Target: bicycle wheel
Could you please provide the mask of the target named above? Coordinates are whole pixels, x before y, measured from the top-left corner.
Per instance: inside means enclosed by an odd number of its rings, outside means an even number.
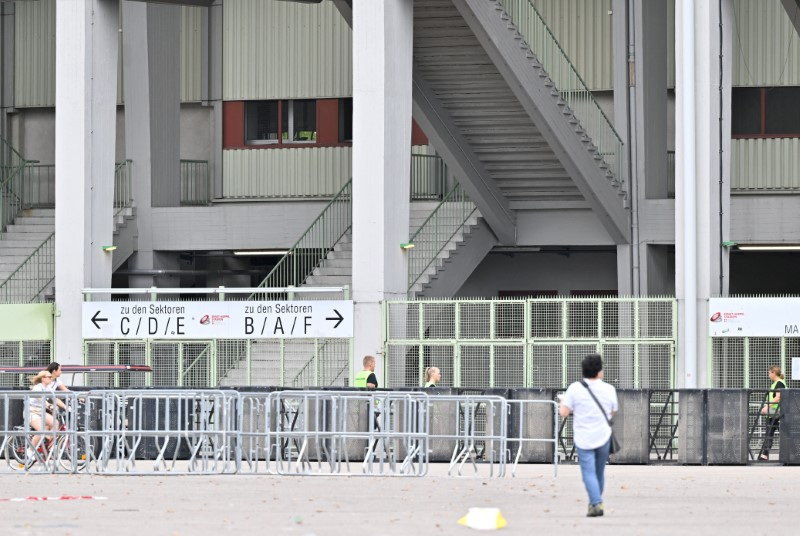
[[[6,445],[5,457],[10,467],[15,470],[19,470],[23,471],[29,469],[35,462],[35,458],[28,458],[26,452],[26,442],[24,436],[18,435],[9,439]],[[22,431],[22,427],[17,427],[14,431]]]
[[[79,438],[75,443],[75,451],[74,466],[73,466],[72,441],[69,436],[64,435],[58,438],[56,448],[58,449],[56,454],[63,469],[72,473],[73,468],[77,471],[81,471],[85,469],[89,458],[86,442]]]

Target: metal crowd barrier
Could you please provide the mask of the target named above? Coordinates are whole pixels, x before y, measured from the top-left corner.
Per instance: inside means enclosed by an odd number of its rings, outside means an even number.
[[[5,459],[4,470],[36,473],[79,472],[98,474],[222,474],[229,473],[299,475],[425,476],[433,459],[446,454],[449,476],[504,477],[508,463],[513,463],[512,475],[521,461],[550,461],[557,465],[556,451],[558,423],[557,407],[552,400],[509,400],[495,395],[430,395],[423,391],[351,391],[146,389],[96,390],[77,392],[35,393],[26,390],[0,391],[0,452]],[[42,434],[32,428],[28,409],[32,400],[55,404],[56,398],[71,407],[55,430]],[[535,424],[542,419],[553,427]]]

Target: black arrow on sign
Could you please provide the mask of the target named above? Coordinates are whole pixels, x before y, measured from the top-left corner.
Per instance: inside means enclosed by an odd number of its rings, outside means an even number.
[[[344,318],[338,310],[334,309],[333,308],[334,313],[338,316],[334,317],[326,317],[326,320],[337,321],[335,325],[332,327],[335,329],[339,326],[344,319]]]
[[[104,322],[109,320],[106,318],[99,318],[98,316],[100,313],[99,309],[91,319],[92,323],[94,324],[97,329],[100,329],[100,324],[99,326],[98,322]]]

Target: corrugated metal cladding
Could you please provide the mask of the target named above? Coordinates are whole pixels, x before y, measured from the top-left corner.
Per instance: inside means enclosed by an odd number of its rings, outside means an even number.
[[[738,190],[759,190],[796,189],[800,188],[800,138],[784,138],[780,139],[732,139],[731,154],[732,160],[731,164],[732,176],[731,188]]]
[[[55,106],[55,0],[41,0],[35,2],[21,1],[15,2],[15,49],[15,105],[19,107],[42,106]]]
[[[351,176],[352,147],[327,147],[321,148],[252,149],[223,151],[223,198],[276,198],[299,197],[325,197],[335,195]]]
[[[734,0],[734,6],[736,23],[733,38],[733,84],[739,86],[773,86],[800,85],[800,38],[779,0]]]
[[[201,100],[202,61],[201,57],[202,51],[202,34],[203,8],[183,6],[181,14],[181,102],[196,102]]]
[[[49,107],[55,105],[55,28],[56,4],[55,0],[39,0],[15,2],[15,107]],[[181,50],[182,58],[181,81],[181,95],[183,101],[200,101],[201,53],[200,38],[201,8],[191,7],[182,7],[181,28]],[[123,103],[122,40],[121,34],[119,40],[117,101]],[[120,9],[120,22],[123,15]]]
[[[332,3],[302,4],[256,0],[236,0],[224,2],[223,61],[223,94],[225,100],[240,100],[292,98],[346,97],[352,95],[352,41],[351,30]]]
[[[612,0],[534,0],[535,6],[590,89],[597,90],[613,90],[612,41]]]

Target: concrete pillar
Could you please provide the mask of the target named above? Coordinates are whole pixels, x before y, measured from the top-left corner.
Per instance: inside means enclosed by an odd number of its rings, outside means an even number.
[[[123,1],[123,43],[126,157],[132,161],[132,188],[138,234],[137,250],[129,263],[132,269],[150,270],[156,268],[152,246],[152,230],[151,217],[152,207],[165,206],[180,206],[179,152],[180,148],[180,6],[127,1]],[[129,281],[130,286],[145,287],[154,285],[152,276],[130,276]]]
[[[14,107],[14,79],[15,9],[15,2],[0,2],[0,107],[2,111],[0,115],[0,134],[8,140],[7,112]]]
[[[410,149],[411,145],[413,6],[412,0],[353,0],[353,93],[354,97],[353,130],[353,295],[355,310],[353,370],[361,370],[361,358],[367,354],[378,356],[376,372],[381,385],[386,385],[381,373],[385,364],[382,355],[381,301],[406,297],[408,281],[407,257],[400,244],[409,240]]]
[[[210,161],[212,182],[212,196],[221,197],[223,190],[222,164],[223,154],[222,129],[223,125],[222,108],[222,92],[223,82],[222,65],[223,39],[223,13],[222,0],[216,0],[205,12],[203,19],[202,52],[202,87],[201,96],[204,105],[212,107],[212,152]]]
[[[728,250],[722,244],[729,239],[730,213],[730,117],[732,35],[735,30],[732,0],[724,0],[719,2],[695,2],[683,0],[676,3],[676,289],[679,315],[678,323],[679,383],[687,387],[702,387],[711,384],[707,374],[709,357],[707,330],[709,296],[727,295],[729,282]]]
[[[56,10],[56,89],[55,164],[60,174],[55,187],[56,207],[55,216],[56,340],[58,361],[69,364],[82,364],[81,307],[82,299],[81,288],[107,288],[111,286],[112,254],[103,251],[102,246],[113,244],[113,200],[115,155],[118,34],[118,2],[114,0],[58,0]]]

